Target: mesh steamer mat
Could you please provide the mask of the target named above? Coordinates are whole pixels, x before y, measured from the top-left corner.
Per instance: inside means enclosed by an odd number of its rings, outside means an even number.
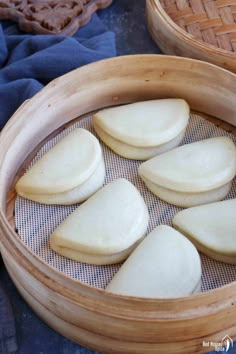
[[[17,196],[15,203],[15,221],[16,229],[20,238],[29,248],[49,265],[64,273],[68,276],[87,284],[99,288],[105,288],[120,267],[120,264],[104,266],[95,266],[71,260],[60,255],[50,249],[49,244],[49,238],[54,229],[73,211],[78,207],[78,205],[66,206],[49,206],[33,202]],[[106,175],[105,184],[106,184],[120,177],[126,178],[136,186],[141,193],[148,208],[150,217],[147,233],[151,232],[157,225],[164,224],[171,225],[172,217],[183,208],[174,206],[160,200],[153,194],[149,191],[139,177],[137,171],[140,161],[125,159],[115,154],[100,141],[103,151],[106,169]],[[202,266],[202,291],[206,291],[212,289],[222,286],[236,280],[236,265],[230,265],[215,261],[206,256],[201,254]],[[229,136],[236,144],[236,138],[200,116],[192,113],[184,139],[181,145],[213,137],[222,136]],[[92,117],[87,115],[83,118],[75,122],[52,139],[47,142],[38,152],[30,164],[28,168],[34,164],[44,153],[55,145],[61,138],[65,136],[77,127],[85,128],[95,134],[92,127]],[[236,198],[236,179],[235,177],[231,190],[226,199]]]

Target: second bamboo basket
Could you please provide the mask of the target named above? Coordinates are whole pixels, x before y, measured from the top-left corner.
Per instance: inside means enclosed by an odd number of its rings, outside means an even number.
[[[147,21],[149,30],[153,38],[161,49],[166,54],[177,55],[202,60],[218,65],[231,71],[236,73],[236,0],[150,0],[146,0]]]

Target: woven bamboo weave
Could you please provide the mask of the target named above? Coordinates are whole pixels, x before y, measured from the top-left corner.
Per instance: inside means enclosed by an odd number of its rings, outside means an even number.
[[[233,52],[236,52],[236,0],[160,0],[162,6],[173,21],[183,29],[196,38],[221,49]]]

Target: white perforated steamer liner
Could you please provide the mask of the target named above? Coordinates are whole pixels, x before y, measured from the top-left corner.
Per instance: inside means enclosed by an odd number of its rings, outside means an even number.
[[[71,260],[60,255],[50,249],[49,244],[49,239],[52,232],[78,205],[68,206],[48,206],[33,202],[17,196],[15,204],[15,221],[17,232],[24,243],[36,254],[51,266],[71,277],[84,283],[99,288],[105,288],[121,265],[97,266],[91,265]],[[110,182],[120,177],[126,178],[138,188],[142,195],[149,209],[150,220],[147,233],[151,232],[157,225],[164,224],[170,225],[173,217],[181,208],[171,205],[160,200],[148,190],[137,174],[138,167],[141,162],[122,158],[114,153],[101,142],[106,168],[106,175],[105,184]],[[222,286],[236,280],[236,266],[217,262],[201,254],[202,266],[202,291],[206,291],[212,289]],[[198,115],[192,114],[186,133],[185,137],[182,144],[185,144],[217,136],[230,136],[236,144],[236,138]],[[31,166],[48,150],[63,137],[77,127],[81,127],[87,129],[96,135],[92,127],[92,117],[87,117],[82,119],[63,131],[43,146],[32,161]],[[236,180],[234,179],[232,188],[226,199],[236,198]]]

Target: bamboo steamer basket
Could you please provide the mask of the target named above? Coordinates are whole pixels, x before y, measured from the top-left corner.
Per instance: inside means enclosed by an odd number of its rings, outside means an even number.
[[[205,61],[212,63],[227,69],[235,73],[236,71],[236,1],[220,0],[146,0],[146,9],[148,29],[154,40],[165,54],[175,55],[187,57]]]
[[[158,353],[175,354],[204,353],[203,341],[217,341],[227,333],[236,339],[236,282],[217,289],[189,297],[174,299],[150,299],[134,298],[109,294],[102,290],[85,285],[54,269],[35,254],[21,241],[14,229],[14,204],[15,198],[14,185],[19,176],[21,168],[50,136],[73,119],[86,113],[105,107],[142,100],[169,97],[178,97],[186,99],[194,110],[201,112],[215,123],[235,134],[236,116],[235,93],[236,75],[213,65],[191,59],[153,55],[137,55],[105,60],[80,68],[53,81],[17,110],[3,130],[0,137],[0,179],[1,183],[0,194],[0,248],[6,268],[20,293],[36,313],[50,326],[63,335],[80,344],[105,353]],[[223,122],[216,118],[223,118]]]

